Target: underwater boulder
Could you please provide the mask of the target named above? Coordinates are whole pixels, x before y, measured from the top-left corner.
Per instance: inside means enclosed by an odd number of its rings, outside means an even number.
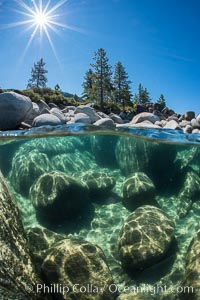
[[[147,151],[146,150],[146,145],[145,141],[141,140],[137,140],[129,138],[124,137],[120,137],[118,141],[116,146],[115,151],[116,160],[123,174],[123,175],[128,176],[132,174],[134,172],[144,172],[148,169],[149,163],[149,156]]]
[[[125,180],[122,186],[122,201],[124,205],[128,210],[133,211],[137,208],[143,205],[157,205],[155,198],[156,192],[154,184],[152,181],[145,173],[141,172],[137,172]]]
[[[185,176],[185,178],[182,189],[181,190],[179,193],[177,198],[178,212],[179,217],[181,218],[186,216],[190,210],[193,202],[196,201],[198,201],[200,198],[200,179],[198,175],[193,171],[188,171]]]
[[[200,230],[199,230],[192,240],[187,251],[186,260],[186,271],[183,282],[181,284],[182,287],[185,287],[185,290],[179,297],[180,300],[199,300],[200,298]]]
[[[76,218],[89,204],[88,197],[88,190],[87,186],[71,177],[61,172],[55,171],[51,171],[53,172],[45,173],[39,177],[37,181],[33,185],[30,190],[30,197],[34,206],[36,210],[37,215],[40,220],[47,221],[61,222],[63,220]]]
[[[128,270],[132,270],[143,269],[152,265],[160,260],[164,257],[167,252],[174,237],[175,224],[168,217],[163,211],[153,206],[146,205],[136,209],[125,221],[122,227],[120,232],[118,241],[119,251],[119,256],[123,267]]]
[[[176,175],[174,162],[177,153],[177,149],[175,145],[157,143],[133,138],[120,137],[116,145],[115,154],[118,165],[122,172],[123,176],[129,176],[135,172],[143,172],[149,176],[153,181],[157,190],[166,190],[172,181],[171,179]]]
[[[95,162],[94,157],[87,151],[81,151],[83,152],[78,151],[74,151],[74,153],[68,153],[57,155],[52,158],[52,162],[53,168],[57,170],[65,173],[68,174],[78,173],[86,171],[90,168],[96,169],[98,167],[96,163]]]
[[[91,170],[83,174],[80,178],[83,182],[85,182],[89,189],[89,195],[94,199],[91,199],[95,201],[95,197],[106,196],[114,187],[116,183],[116,181],[114,177],[109,176],[106,172],[100,171]]]
[[[50,157],[60,154],[68,153],[72,153],[76,150],[78,150],[83,151],[85,147],[85,138],[83,137],[81,138],[68,136],[65,136],[61,137],[54,137],[42,138],[34,139],[29,142],[26,143],[22,150],[23,151],[27,153],[32,150],[36,149],[40,152],[47,154],[49,158]]]
[[[109,286],[114,283],[109,269],[106,263],[104,254],[101,248],[86,241],[80,240],[65,239],[54,246],[44,260],[42,266],[42,270],[46,279],[49,284],[58,284],[69,288],[64,295],[61,293],[57,294],[58,299],[90,300],[100,300],[104,299],[108,300],[112,300],[116,299],[116,294],[109,292]]]
[[[93,154],[95,158],[97,163],[102,167],[109,167],[114,168],[112,167],[117,167],[117,161],[115,155],[115,150],[116,144],[118,140],[118,136],[101,135],[91,136],[91,149]]]
[[[41,282],[35,270],[34,264],[33,264],[25,232],[23,226],[19,210],[15,202],[1,173],[0,174],[0,279],[0,299],[18,299],[16,300],[29,299],[46,299],[46,297],[36,293],[36,289],[34,292],[34,287]]]
[[[199,165],[200,157],[200,148],[198,147],[182,147],[182,151],[179,151],[177,155],[176,160],[179,164],[182,171],[186,171],[186,173],[189,169],[195,171],[200,177],[200,163]]]
[[[118,300],[161,300],[160,296],[159,299],[156,296],[149,293],[141,292],[142,293],[137,292],[134,292],[126,294],[122,294],[116,299]],[[136,285],[135,289],[136,291],[138,287]],[[174,298],[169,299],[171,300]]]
[[[17,192],[23,195],[27,196],[30,188],[33,183],[39,176],[45,172],[49,171],[51,163],[50,162],[46,154],[42,153],[40,153],[37,149],[29,151],[23,151],[23,146],[18,150],[13,158],[12,163],[12,168],[9,177],[14,188],[16,192]]]
[[[30,250],[32,251],[34,259],[35,265],[37,266],[39,273],[41,270],[41,266],[44,259],[48,253],[49,249],[55,244],[60,241],[67,238],[67,236],[63,234],[59,234],[47,229],[47,228],[40,226],[37,227],[35,227],[28,229],[27,234]]]

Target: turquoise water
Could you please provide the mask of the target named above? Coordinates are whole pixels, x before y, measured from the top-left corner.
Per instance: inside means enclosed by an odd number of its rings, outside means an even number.
[[[111,272],[114,282],[122,289],[126,286],[163,286],[172,287],[180,285],[184,277],[185,271],[185,257],[190,241],[200,227],[200,137],[196,135],[186,135],[172,131],[143,130],[99,131],[95,131],[93,127],[77,125],[76,127],[62,127],[53,130],[50,128],[31,131],[11,132],[3,132],[0,147],[0,164],[1,170],[19,206],[24,226],[27,231],[36,227],[43,227],[69,238],[83,239],[100,247],[104,252],[106,262]],[[126,219],[136,210],[147,205],[160,209],[174,225],[174,237],[166,248],[162,255],[151,262],[146,263],[140,262],[137,267],[127,267],[120,255],[120,239],[122,227]],[[144,219],[135,224],[133,230],[140,230],[142,225],[148,229],[152,226]],[[136,238],[132,235],[129,242],[134,243]],[[150,238],[148,247],[154,242]]]

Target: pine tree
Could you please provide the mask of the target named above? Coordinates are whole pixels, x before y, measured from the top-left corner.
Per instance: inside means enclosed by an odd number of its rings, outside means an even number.
[[[140,83],[138,87],[138,94],[135,94],[134,98],[134,102],[137,104],[144,104],[151,101],[148,90],[145,87],[144,89],[141,83]]]
[[[161,94],[157,102],[159,104],[160,108],[160,110],[163,110],[166,106],[166,102],[165,98],[163,94]]]
[[[109,101],[110,100],[112,88],[111,79],[112,74],[111,67],[108,63],[108,59],[106,53],[104,49],[100,48],[95,54],[94,59],[95,63],[90,65],[94,68],[94,85],[93,87],[95,91],[97,101],[99,102],[101,107],[103,106],[103,102],[105,101]]]
[[[38,87],[46,87],[47,79],[45,75],[45,74],[49,72],[44,68],[46,64],[43,59],[42,57],[37,63],[34,63],[34,67],[32,69],[31,73],[31,77],[28,82],[27,88]]]
[[[73,94],[75,95],[73,97],[75,102],[78,102],[79,100],[79,96],[78,98],[77,94]]]
[[[60,88],[59,84],[56,84],[54,88],[55,90],[56,91],[61,92],[61,88]]]
[[[113,79],[113,89],[114,99],[116,103],[118,103],[122,104],[124,109],[125,109],[125,105],[129,104],[132,96],[130,90],[131,89],[130,87],[131,81],[128,80],[128,75],[124,67],[121,62],[119,62],[115,65],[115,69]]]
[[[94,74],[92,70],[93,69],[89,69],[86,73],[85,75],[83,85],[82,83],[83,88],[83,92],[82,97],[86,100],[92,101],[95,97],[94,80]]]

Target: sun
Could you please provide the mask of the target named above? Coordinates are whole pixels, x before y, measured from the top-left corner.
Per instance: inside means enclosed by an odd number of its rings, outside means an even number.
[[[36,14],[35,17],[35,21],[36,25],[38,25],[42,27],[46,26],[47,25],[48,27],[48,21],[49,23],[48,18],[48,16],[44,13],[42,12],[40,12]]]
[[[52,33],[60,34],[60,30],[65,30],[65,29],[74,31],[85,34],[85,31],[81,28],[71,26],[62,21],[62,18],[67,12],[65,5],[69,0],[62,0],[58,1],[50,0],[31,0],[28,5],[26,0],[15,0],[18,6],[14,11],[22,16],[22,21],[15,22],[2,26],[5,28],[17,27],[19,26],[24,27],[24,31],[30,31],[30,36],[25,47],[24,51],[20,60],[22,61],[24,58],[34,39],[38,36],[40,37],[36,39],[42,44],[45,35],[48,41],[51,48],[59,64],[59,61],[52,38]]]
[[[23,54],[22,53],[23,58],[31,45],[34,39],[38,34],[40,43],[42,43],[44,35],[45,35],[57,59],[57,56],[54,44],[53,43],[51,33],[52,32],[59,34],[59,29],[68,29],[78,31],[78,29],[61,22],[61,17],[63,16],[64,6],[68,0],[64,0],[56,1],[56,4],[52,5],[52,0],[31,0],[29,5],[24,0],[16,0],[18,7],[14,11],[22,15],[22,21],[14,22],[5,26],[5,27],[9,27],[7,28],[21,26],[25,27],[25,31],[30,31],[30,37],[28,41]],[[58,13],[63,6],[62,15]]]

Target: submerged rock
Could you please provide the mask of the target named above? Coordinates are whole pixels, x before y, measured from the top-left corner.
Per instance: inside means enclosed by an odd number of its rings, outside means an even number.
[[[122,186],[122,200],[125,207],[131,211],[132,211],[139,207],[143,205],[157,205],[156,201],[154,200],[155,198],[156,192],[155,187],[153,183],[149,177],[144,173],[140,172],[136,172],[138,173],[135,173],[130,177],[126,179]]]
[[[133,293],[125,294],[120,295],[117,299],[118,300],[158,300],[159,299],[158,298],[154,295],[151,295],[144,292],[138,293],[140,292],[136,293],[138,292],[134,293],[133,291]],[[161,299],[160,297],[159,300],[162,300]]]
[[[186,271],[184,279],[181,285],[183,287],[185,287],[185,291],[179,297],[180,300],[199,300],[200,298],[200,247],[200,229],[192,240],[188,249],[186,259]]]
[[[0,279],[0,299],[8,299],[25,300],[34,299],[32,300],[41,299],[46,299],[44,295],[37,294],[35,288],[36,284],[40,284],[41,281],[36,273],[31,257],[31,255],[19,211],[14,199],[12,197],[1,173],[0,174]]]
[[[118,136],[100,135],[96,136],[92,136],[91,139],[91,149],[93,154],[94,154],[96,161],[100,166],[105,167],[109,167],[114,168],[112,167],[117,167],[117,162],[116,158],[115,153],[116,144],[118,140]]]
[[[45,173],[39,177],[39,178],[31,188],[30,191],[30,195],[33,205],[36,209],[37,215],[41,220],[60,222],[67,219],[72,219],[78,216],[89,204],[88,199],[88,190],[87,186],[80,182],[72,178],[61,172],[55,171],[49,173]]]
[[[31,228],[27,231],[27,235],[29,243],[30,248],[34,256],[34,261],[36,265],[39,272],[41,272],[41,266],[44,259],[48,253],[48,250],[55,244],[60,241],[64,239],[66,239],[66,235],[58,234],[44,227],[33,227],[35,228]]]
[[[101,196],[105,197],[114,187],[116,183],[116,182],[115,178],[112,177],[102,171],[96,171],[92,170],[87,172],[81,176],[81,180],[86,183],[87,187],[88,185],[90,197],[92,197],[92,200],[95,201],[96,196],[97,198]]]
[[[90,168],[92,169],[96,169],[98,167],[97,166],[94,160],[94,157],[87,151],[79,152],[81,151],[74,151],[74,153],[62,154],[54,156],[52,160],[52,164],[54,168],[55,169],[59,171],[63,172],[67,174],[80,173],[86,171]]]
[[[176,176],[176,168],[174,163],[177,153],[177,149],[175,145],[162,144],[148,141],[130,138],[124,137],[120,137],[117,143],[115,150],[116,159],[121,170],[124,176],[129,176],[135,172],[143,172],[152,179],[154,183],[157,190],[166,190],[171,183],[174,176]]]
[[[64,137],[54,137],[42,138],[34,139],[28,142],[22,147],[21,146],[20,151],[26,154],[34,149],[36,149],[40,152],[47,154],[49,158],[50,157],[60,154],[68,153],[72,153],[76,150],[82,151],[85,147],[85,140],[84,136],[82,139],[75,137],[68,136]]]
[[[148,169],[149,163],[149,155],[147,151],[147,144],[142,140],[137,140],[124,137],[120,137],[117,143],[115,150],[116,159],[119,166],[122,172],[125,176],[128,176],[134,172],[144,172]]]
[[[167,252],[173,239],[174,235],[175,225],[162,210],[152,206],[145,205],[137,209],[132,213],[129,216],[125,221],[123,226],[120,232],[118,243],[119,247],[119,253],[120,259],[124,268],[130,270],[139,269],[143,269],[154,264],[163,258]]]
[[[59,299],[90,300],[100,300],[104,299],[108,300],[112,300],[116,299],[116,294],[109,293],[109,287],[113,282],[112,276],[106,263],[104,255],[101,248],[88,242],[81,240],[75,240],[65,239],[54,246],[44,260],[42,266],[42,270],[49,284],[60,284],[69,288],[69,291],[64,294],[60,293],[56,295]]]
[[[22,122],[27,118],[29,113],[31,112],[33,107],[32,104],[31,100],[29,98],[19,94],[12,92],[6,92],[4,93],[0,93],[0,130],[8,130],[17,129],[17,128],[20,124]]]
[[[200,198],[200,179],[198,175],[193,171],[189,171],[191,172],[187,172],[185,178],[182,189],[181,190],[177,198],[178,208],[178,215],[181,217],[185,217],[189,211],[191,207],[193,202],[199,200]]]
[[[26,196],[29,192],[29,190],[34,181],[42,174],[45,172],[49,171],[51,163],[46,155],[47,154],[41,153],[37,150],[36,149],[29,152],[23,151],[24,148],[22,146],[17,152],[14,157],[12,161],[12,168],[9,176],[12,184],[15,190],[19,193]]]
[[[185,147],[187,148],[183,148],[183,150],[179,152],[176,158],[176,161],[178,161],[180,165],[181,170],[185,171],[183,172],[188,172],[188,170],[192,170],[195,171],[200,177],[200,163],[199,165],[200,157],[200,148],[198,147]]]

